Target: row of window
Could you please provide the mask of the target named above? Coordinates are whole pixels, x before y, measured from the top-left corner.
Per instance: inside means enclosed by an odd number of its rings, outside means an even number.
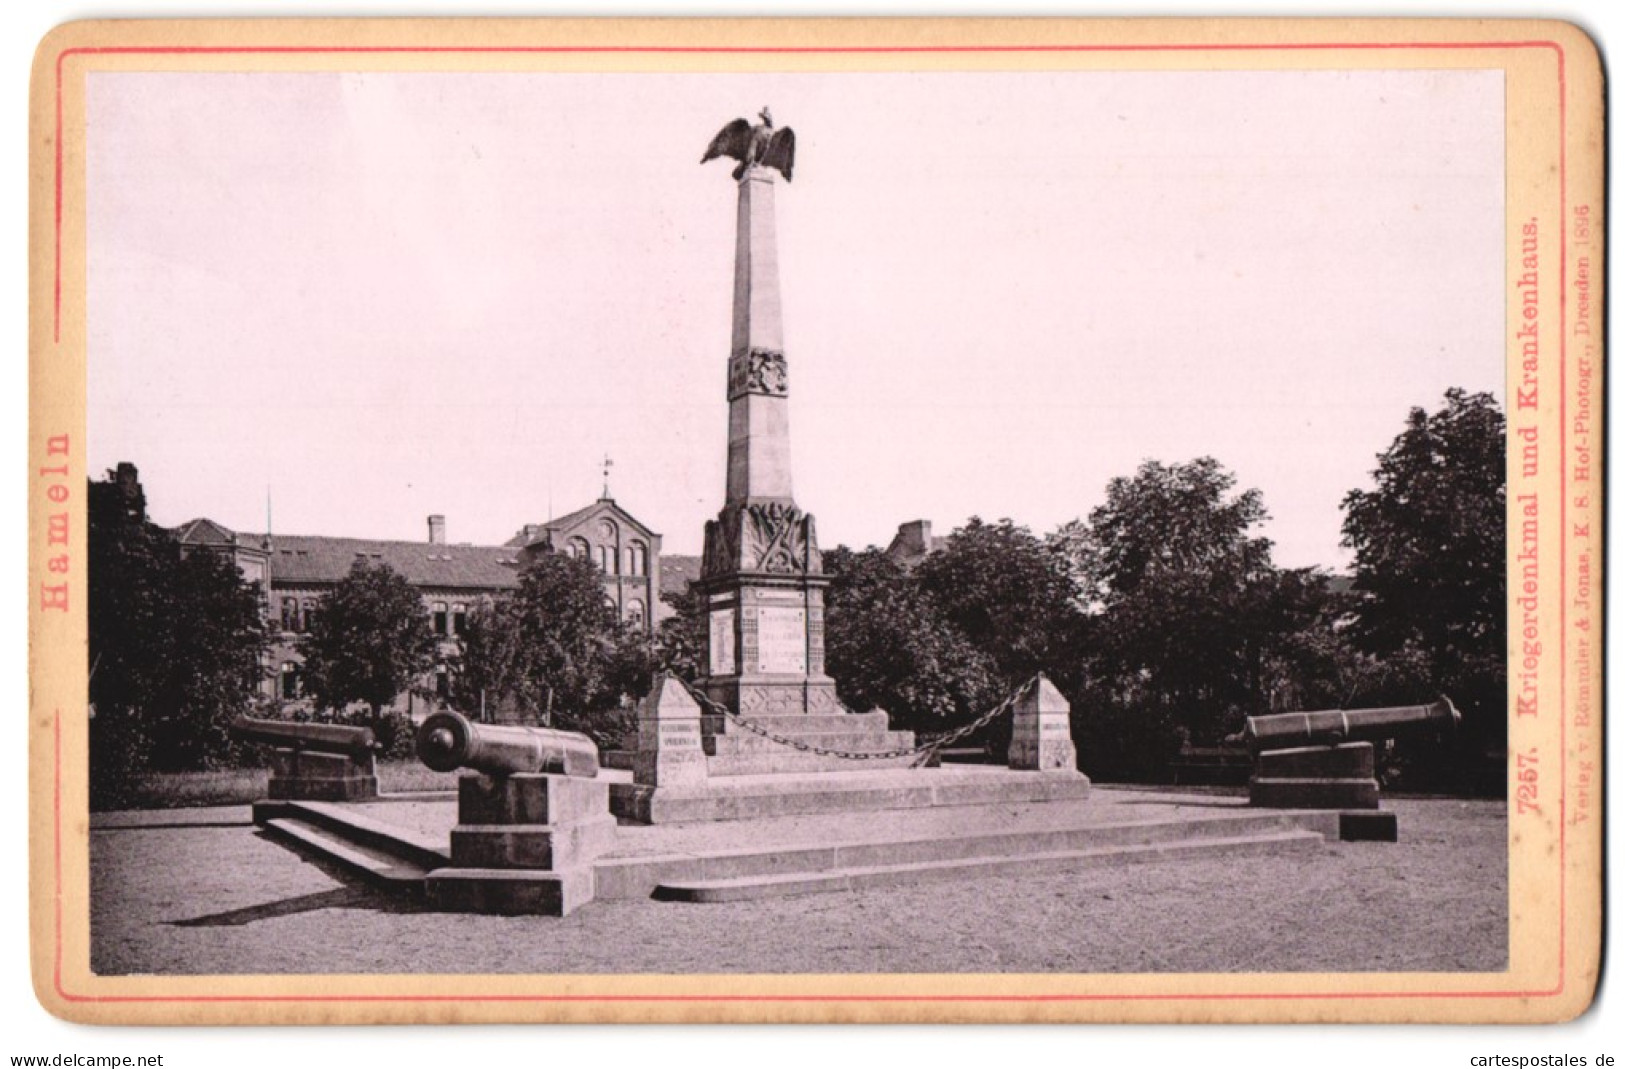
[[[451,603],[436,601],[431,604],[432,631],[438,636],[452,637],[466,632],[467,606],[463,603]],[[307,629],[315,606],[315,599],[284,598],[281,603],[281,627],[286,632],[302,632]],[[624,617],[627,623],[640,628],[645,624],[646,606],[640,599],[630,599],[626,605]],[[614,599],[606,596],[606,601],[612,609],[616,607]]]
[[[614,545],[600,545],[595,548],[580,536],[569,539],[566,547],[568,554],[574,557],[595,562],[605,574],[618,574],[632,576],[644,576],[648,574],[648,550],[644,543],[635,541],[626,546],[618,557]]]
[[[431,604],[432,628],[435,634],[450,637],[465,631],[468,607],[463,603],[449,603],[437,600]],[[282,599],[280,606],[281,629],[290,632],[303,632],[307,630],[317,603],[315,598],[301,599],[289,597]]]

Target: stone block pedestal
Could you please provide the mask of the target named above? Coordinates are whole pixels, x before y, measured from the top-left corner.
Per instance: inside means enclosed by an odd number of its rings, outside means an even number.
[[[608,781],[551,774],[517,774],[497,777],[471,772],[459,780],[459,823],[451,832],[451,866],[429,873],[425,883],[427,900],[435,908],[463,912],[564,915],[593,899],[592,863],[613,844],[616,822],[610,813]]]
[[[314,801],[343,802],[376,799],[378,792],[374,758],[369,754],[363,757],[279,748],[272,751],[267,797],[280,801]]]
[[[1379,808],[1379,793],[1374,771],[1374,750],[1371,743],[1361,742],[1332,746],[1313,746],[1261,752],[1250,785],[1249,800],[1255,807],[1372,810]]]

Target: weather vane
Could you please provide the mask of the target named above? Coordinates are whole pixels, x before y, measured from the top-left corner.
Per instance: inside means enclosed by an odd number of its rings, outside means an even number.
[[[614,462],[606,451],[603,461],[603,477],[604,481],[603,492],[603,498],[607,500],[611,498],[610,487],[610,472]]]

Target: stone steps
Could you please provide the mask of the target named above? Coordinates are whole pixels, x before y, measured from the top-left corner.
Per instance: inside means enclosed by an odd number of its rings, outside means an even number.
[[[315,854],[374,883],[397,884],[421,882],[425,873],[450,864],[449,845],[366,814],[372,806],[303,801],[262,801],[253,805],[253,821],[297,848]]]
[[[794,732],[777,731],[782,736],[803,744],[822,748],[862,752],[882,752],[914,748],[913,732],[899,731]],[[771,739],[737,728],[735,733],[702,738],[703,747],[708,755],[740,755],[764,752],[804,752]]]
[[[875,768],[910,761],[906,758],[893,761],[839,761],[840,768],[814,768],[796,775],[779,772],[712,776],[703,784],[687,787],[648,787],[625,781],[611,784],[611,812],[632,823],[665,824],[767,819],[779,817],[930,808],[1083,801],[1089,793],[1089,779],[1077,773],[1020,772],[999,768],[960,766],[956,768]],[[708,758],[708,762],[723,763],[741,758]]]
[[[723,754],[707,757],[707,773],[712,778],[827,772],[868,771],[887,769],[905,769],[913,767],[917,758],[913,755],[898,757],[860,759],[831,756],[800,751],[775,744],[771,749],[753,753]]]
[[[980,874],[974,864],[985,863],[1004,873],[1023,872],[1018,859],[1107,856],[1165,856],[1158,851],[1182,851],[1203,844],[1217,844],[1218,853],[1234,848],[1244,853],[1260,843],[1287,842],[1291,848],[1317,845],[1338,832],[1335,814],[1242,814],[1085,825],[1049,829],[823,845],[803,845],[770,850],[716,851],[705,856],[673,855],[602,859],[595,865],[599,898],[638,899],[657,893],[660,889],[763,880],[774,886],[796,886],[796,881],[870,870],[945,870],[966,875]],[[841,889],[838,881],[824,889]]]
[[[780,734],[791,735],[806,732],[850,731],[884,731],[889,729],[889,716],[881,710],[866,713],[746,715],[741,718]],[[708,735],[717,734],[750,733],[729,718],[718,714],[702,714],[702,732]]]
[[[704,880],[675,880],[659,883],[652,895],[658,900],[703,903],[739,901],[803,894],[893,887],[942,880],[1073,871],[1101,865],[1175,859],[1186,860],[1214,856],[1237,857],[1273,856],[1319,849],[1324,839],[1319,833],[1301,830],[1287,830],[1249,835],[1110,846],[1041,853],[947,859],[849,867],[827,871],[760,875]]]
[[[414,892],[420,891],[430,870],[401,855],[376,846],[364,845],[336,831],[291,817],[269,819],[263,826],[273,835],[291,843],[299,849],[357,875],[372,885]]]

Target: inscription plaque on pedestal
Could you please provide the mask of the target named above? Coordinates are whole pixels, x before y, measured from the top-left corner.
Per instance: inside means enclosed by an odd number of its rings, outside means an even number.
[[[804,608],[765,607],[759,608],[758,673],[806,675],[806,613]]]
[[[709,615],[709,672],[712,676],[733,674],[736,670],[736,663],[734,639],[735,609],[712,610]]]

